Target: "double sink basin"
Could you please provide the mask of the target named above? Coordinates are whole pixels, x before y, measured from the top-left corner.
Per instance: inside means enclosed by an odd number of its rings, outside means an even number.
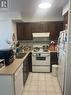
[[[18,53],[20,54],[16,54],[16,59],[21,59],[27,54],[25,53]]]

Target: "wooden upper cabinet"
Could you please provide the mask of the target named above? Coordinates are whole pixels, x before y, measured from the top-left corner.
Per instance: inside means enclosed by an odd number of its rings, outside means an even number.
[[[50,38],[51,40],[54,39],[55,33],[55,23],[51,22],[53,23],[49,22],[51,23],[48,23],[48,32],[50,32]]]
[[[59,22],[58,24],[56,21],[55,26],[55,38],[58,39],[60,31],[63,31],[63,22]]]
[[[39,33],[46,32],[50,32],[50,39],[53,40],[57,39],[59,34],[59,32],[63,30],[63,22],[62,21],[58,21],[56,22],[35,22],[21,23],[17,23],[17,39],[20,40],[32,40],[32,33]]]
[[[17,39],[22,40],[23,40],[24,32],[23,33],[24,28],[22,23],[17,23]]]
[[[23,31],[24,33],[23,40],[31,40],[32,36],[31,31],[31,27],[30,23],[25,23],[23,24],[24,30]]]

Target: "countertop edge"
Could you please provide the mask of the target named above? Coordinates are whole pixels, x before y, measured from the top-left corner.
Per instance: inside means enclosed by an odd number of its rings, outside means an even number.
[[[32,52],[30,51],[28,51],[25,56],[21,59],[15,59],[13,63],[8,66],[4,68],[0,71],[0,76],[11,76],[15,74],[15,73],[21,65],[21,63],[22,65],[24,60],[25,62],[25,60],[29,54],[30,53]],[[21,62],[17,64],[16,62],[20,62],[19,61]],[[13,68],[15,66],[17,67],[15,67],[13,71]],[[12,68],[11,69],[11,67],[12,67]],[[12,71],[9,71],[10,70]]]

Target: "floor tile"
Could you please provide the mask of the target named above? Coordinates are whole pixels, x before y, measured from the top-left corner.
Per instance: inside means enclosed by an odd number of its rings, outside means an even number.
[[[39,85],[39,81],[32,81],[30,84],[31,87],[32,85],[35,86]]]
[[[37,92],[38,88],[37,86],[32,86],[28,89],[30,90],[28,91]]]
[[[27,95],[38,95],[37,92],[29,92],[29,94]]]
[[[48,95],[57,95],[55,94],[57,93],[53,92],[48,91],[47,94]]]
[[[40,91],[36,94],[39,95],[47,95],[46,91]]]
[[[46,88],[47,92],[50,91],[51,92],[55,92],[55,88],[52,86],[50,86]]]
[[[44,86],[38,86],[38,90],[39,92],[44,91],[45,92],[46,91],[46,87]]]
[[[23,91],[23,95],[62,95],[61,90],[59,86],[58,80],[56,76],[55,78],[51,73],[29,73],[28,79],[27,80]]]
[[[29,93],[27,92],[23,92],[23,94],[21,95],[29,95]]]
[[[60,92],[56,92],[56,95],[62,95],[62,93]]]
[[[24,89],[25,93],[27,91],[29,91],[30,86],[29,85],[25,85]]]
[[[39,85],[44,84],[47,82],[44,80],[39,80]]]
[[[38,95],[37,92],[31,92],[33,91],[29,92],[24,92],[23,95]]]
[[[30,80],[34,81],[38,81],[39,80],[38,77],[32,77],[32,79]]]

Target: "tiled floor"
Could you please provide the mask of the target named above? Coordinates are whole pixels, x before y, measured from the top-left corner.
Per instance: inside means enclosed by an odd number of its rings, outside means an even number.
[[[60,90],[57,78],[52,75],[51,73],[30,73],[27,80],[24,88],[23,95],[62,95]]]

